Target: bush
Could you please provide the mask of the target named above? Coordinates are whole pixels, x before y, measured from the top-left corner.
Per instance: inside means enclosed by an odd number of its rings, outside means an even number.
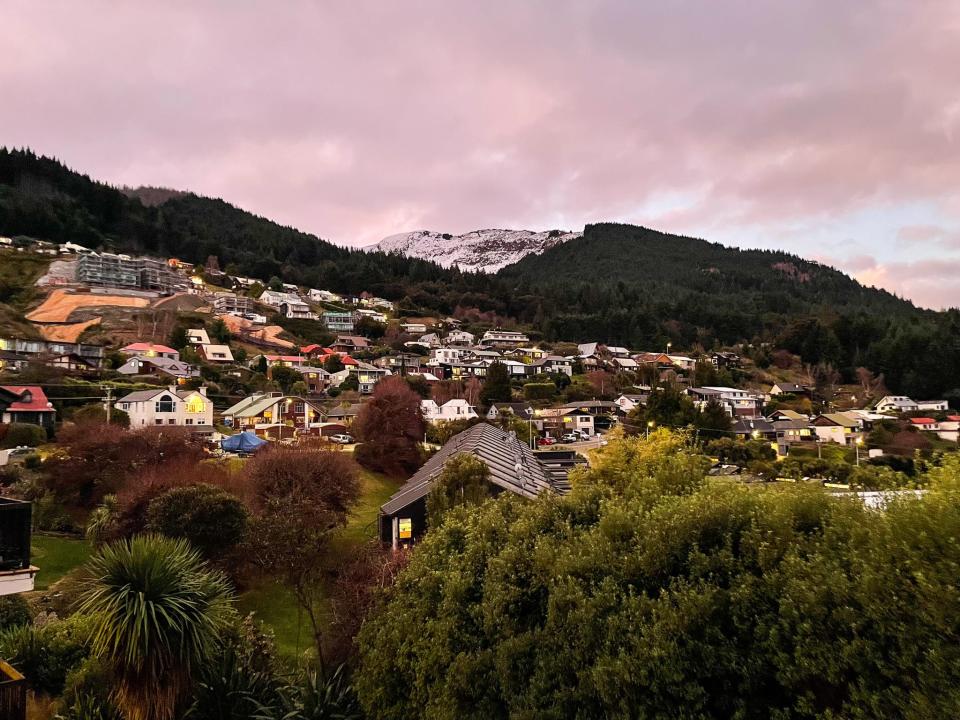
[[[545,400],[550,399],[556,394],[557,388],[556,384],[551,383],[527,383],[523,385],[523,390],[524,398],[531,401],[536,400]]]
[[[103,405],[98,403],[92,403],[83,406],[74,411],[72,418],[73,421],[78,423],[85,422],[101,422],[105,421],[105,410]],[[111,407],[110,414],[110,424],[125,428],[129,428],[130,424],[130,419],[128,413],[116,407]]]
[[[0,449],[7,448],[12,448],[21,446],[36,447],[47,441],[47,434],[44,428],[38,425],[23,423],[11,423],[6,426],[6,431],[0,443]]]
[[[902,718],[957,717],[960,651],[956,642],[960,602],[956,589],[960,526],[960,458],[930,471],[926,496],[899,498],[877,513],[855,498],[832,497],[815,486],[776,487],[707,482],[697,457],[656,437],[661,448],[653,453],[645,440],[612,441],[590,469],[577,474],[570,495],[526,500],[506,493],[480,507],[450,509],[440,527],[430,529],[377,613],[366,620],[359,634],[361,661],[356,687],[369,718],[438,717],[836,718]]]
[[[36,453],[31,453],[23,458],[23,464],[25,468],[33,470],[40,468],[42,464],[42,458]]]
[[[29,625],[32,621],[32,616],[29,605],[25,599],[20,595],[8,595],[4,596],[0,596],[0,631],[23,625]]]
[[[208,485],[203,484],[191,486],[172,488],[151,501],[148,506],[146,529],[173,538],[185,538],[207,557],[223,556],[242,540],[246,531],[249,514],[241,502],[234,496],[224,490]]]
[[[29,684],[34,691],[59,696],[63,691],[68,673],[79,665],[89,656],[91,635],[95,618],[89,615],[75,614],[64,620],[60,620],[55,617],[42,625],[21,625],[0,633],[0,655],[26,676]]]

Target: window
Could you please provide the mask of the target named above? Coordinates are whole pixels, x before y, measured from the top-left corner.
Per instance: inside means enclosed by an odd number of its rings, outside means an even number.
[[[194,422],[192,418],[189,418],[185,420],[185,424],[188,425],[193,425],[193,421]]]
[[[293,412],[301,414],[303,413],[305,408],[305,404],[302,402],[295,403]]]
[[[163,424],[163,420],[158,418],[159,419],[155,419],[155,424],[157,425],[161,425]]]
[[[167,423],[170,425],[174,425],[176,423],[175,419],[171,419],[168,419]]]
[[[156,404],[156,412],[161,413],[169,413],[175,411],[175,401],[168,395],[163,395]]]

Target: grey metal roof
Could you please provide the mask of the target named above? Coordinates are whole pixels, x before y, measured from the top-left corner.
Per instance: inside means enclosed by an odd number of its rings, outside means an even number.
[[[382,514],[391,515],[413,502],[426,496],[448,460],[456,454],[467,453],[475,455],[487,465],[490,471],[490,482],[504,489],[527,498],[532,498],[546,491],[564,492],[567,488],[553,479],[548,468],[537,459],[533,451],[514,435],[487,423],[482,423],[473,426],[453,437],[386,503],[381,508]]]

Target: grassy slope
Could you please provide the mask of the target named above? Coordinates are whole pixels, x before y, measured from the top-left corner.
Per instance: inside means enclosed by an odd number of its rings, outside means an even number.
[[[91,552],[90,544],[83,540],[41,535],[34,535],[32,541],[31,562],[40,568],[35,581],[35,590],[44,590],[84,564]]]
[[[37,331],[23,316],[29,305],[34,301],[38,294],[35,283],[46,271],[51,261],[50,257],[5,250],[0,250],[0,334],[10,334],[22,337],[38,337]]]

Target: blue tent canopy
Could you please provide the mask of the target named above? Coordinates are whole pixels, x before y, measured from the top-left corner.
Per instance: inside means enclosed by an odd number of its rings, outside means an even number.
[[[253,452],[267,444],[267,441],[260,438],[250,431],[245,431],[235,435],[226,437],[221,440],[221,447],[224,451],[233,452]]]

